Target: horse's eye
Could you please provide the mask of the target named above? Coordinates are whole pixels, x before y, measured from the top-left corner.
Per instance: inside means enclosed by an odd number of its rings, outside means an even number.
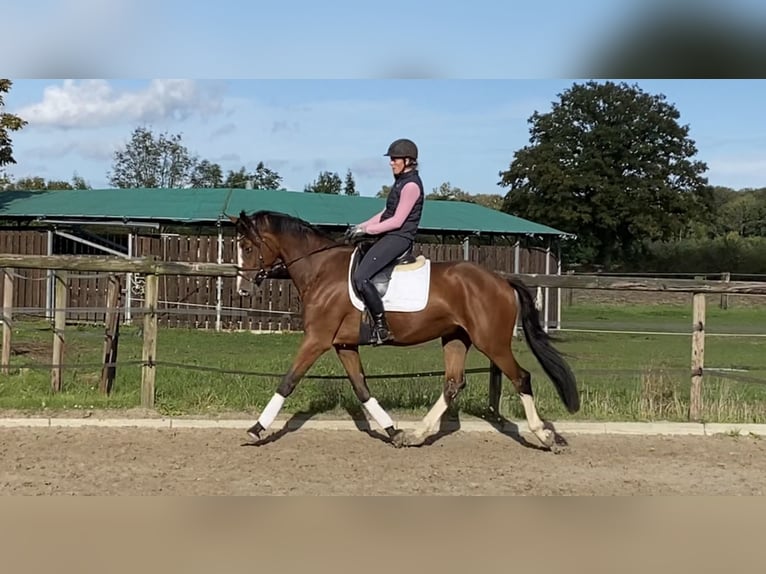
[[[249,246],[245,248],[244,248],[243,252],[246,254],[250,254],[253,250],[253,248]]]

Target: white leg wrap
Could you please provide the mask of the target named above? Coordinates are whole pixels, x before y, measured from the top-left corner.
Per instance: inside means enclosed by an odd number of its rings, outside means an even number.
[[[393,426],[393,422],[389,415],[382,408],[374,397],[371,397],[367,402],[363,403],[364,407],[381,427],[385,429],[389,427]]]
[[[543,429],[544,426],[541,419],[540,419],[536,409],[534,400],[532,396],[525,394],[520,394],[521,401],[523,405],[530,430],[537,432]]]
[[[262,412],[258,420],[258,421],[265,430],[271,425],[284,404],[285,398],[277,393],[276,392]]]
[[[439,398],[424,418],[422,422],[422,432],[432,432],[440,420],[442,416],[446,411],[448,407],[446,399],[443,393],[442,393]]]

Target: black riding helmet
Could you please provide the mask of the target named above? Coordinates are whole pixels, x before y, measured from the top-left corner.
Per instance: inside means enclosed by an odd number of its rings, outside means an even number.
[[[398,139],[391,143],[387,151],[384,155],[394,158],[410,158],[417,161],[418,155],[418,149],[415,143],[409,139],[401,138],[403,139]]]

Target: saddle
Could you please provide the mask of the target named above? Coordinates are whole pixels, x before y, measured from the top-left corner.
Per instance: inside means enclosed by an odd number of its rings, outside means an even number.
[[[388,290],[393,272],[413,270],[418,269],[424,265],[426,260],[422,255],[415,258],[411,245],[407,250],[395,259],[378,273],[372,277],[371,281],[382,298]],[[364,242],[357,245],[357,249],[353,252],[350,270],[350,274],[353,274],[361,260],[374,243],[372,242]],[[351,286],[356,294],[360,295],[355,287]]]

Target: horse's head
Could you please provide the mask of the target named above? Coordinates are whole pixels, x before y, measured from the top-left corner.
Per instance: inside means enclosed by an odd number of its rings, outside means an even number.
[[[263,230],[254,218],[242,211],[238,217],[229,216],[237,231],[237,259],[238,273],[236,287],[240,296],[249,296],[252,283],[259,285],[266,278],[279,257],[278,242],[275,236],[269,232],[267,226]]]

